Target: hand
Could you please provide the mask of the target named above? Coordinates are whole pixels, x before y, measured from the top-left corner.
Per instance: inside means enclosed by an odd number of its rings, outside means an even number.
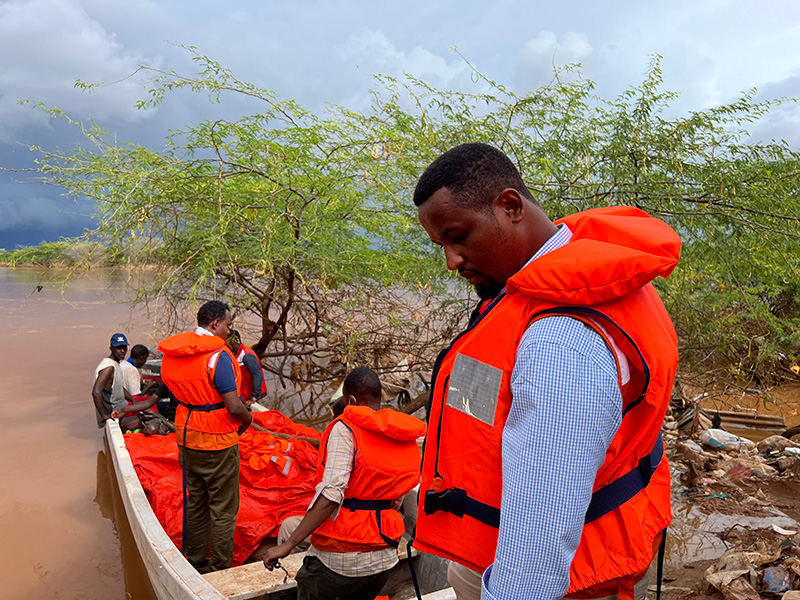
[[[119,410],[113,410],[111,414],[110,419],[115,420],[119,419],[120,415],[121,414]]]
[[[242,435],[249,427],[252,422],[252,417],[249,412],[248,414],[249,420],[241,425],[238,429],[237,432],[238,435]]]
[[[271,571],[277,566],[278,560],[287,556],[293,548],[284,542],[283,544],[270,548],[267,552],[263,561],[265,568]]]

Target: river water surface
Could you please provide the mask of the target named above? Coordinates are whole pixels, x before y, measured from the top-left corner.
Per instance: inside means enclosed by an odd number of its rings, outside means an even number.
[[[90,394],[94,368],[108,352],[110,335],[119,330],[126,333],[130,342],[153,345],[152,329],[144,318],[132,318],[124,297],[114,298],[113,289],[121,289],[120,273],[94,271],[74,277],[63,295],[53,279],[61,274],[51,271],[0,268],[0,314],[3,323],[0,350],[0,380],[2,384],[0,407],[0,486],[0,536],[0,598],[19,599],[154,599],[123,519],[119,529],[114,519],[114,493],[106,463],[102,430],[97,428]]]

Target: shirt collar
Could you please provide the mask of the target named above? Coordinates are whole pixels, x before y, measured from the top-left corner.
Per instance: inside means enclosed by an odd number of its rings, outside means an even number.
[[[553,234],[525,264],[520,271],[526,267],[532,262],[541,257],[569,243],[573,234],[566,224],[561,223],[558,227],[557,231]],[[502,289],[502,295],[506,292],[507,286]]]
[[[526,264],[526,266],[535,260],[567,244],[571,239],[572,233],[566,224],[561,223],[558,227],[557,231],[547,240]]]
[[[216,335],[214,334],[202,327],[199,326],[195,328],[194,333],[201,336],[212,336]]]

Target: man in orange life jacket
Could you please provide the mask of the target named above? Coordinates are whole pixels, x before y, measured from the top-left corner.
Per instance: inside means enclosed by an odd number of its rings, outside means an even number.
[[[235,359],[225,343],[232,320],[231,310],[226,303],[211,301],[201,306],[197,315],[197,327],[194,331],[171,336],[160,343],[157,348],[164,354],[161,371],[162,378],[179,402],[175,420],[180,463],[183,470],[184,515],[182,551],[190,563],[201,573],[230,568],[233,554],[233,538],[239,503],[239,436],[251,425],[252,417],[239,398],[240,372]]]
[[[242,383],[240,393],[241,400],[249,407],[252,403],[263,398],[266,394],[266,386],[260,361],[256,353],[242,342],[239,332],[232,329],[226,343],[239,364],[242,375]]]
[[[371,369],[361,367],[353,370],[344,381],[343,390],[347,405],[342,415],[334,420],[326,429],[319,451],[317,473],[317,492],[307,513],[286,541],[268,551],[263,562],[268,569],[274,568],[278,559],[286,556],[310,534],[311,546],[297,575],[298,600],[332,600],[338,597],[348,600],[371,600],[379,594],[398,558],[396,549],[405,527],[398,509],[400,499],[418,483],[420,455],[416,440],[425,434],[425,424],[412,416],[389,409],[380,410],[381,387],[379,378]]]
[[[413,194],[420,221],[433,242],[442,247],[448,269],[456,270],[474,286],[483,304],[468,326],[440,356],[434,368],[415,547],[451,559],[449,578],[460,599],[645,598],[650,564],[671,519],[669,471],[660,434],[678,360],[676,333],[651,281],[669,275],[679,259],[680,239],[668,225],[633,207],[609,207],[577,213],[553,223],[534,200],[513,163],[502,152],[486,144],[464,144],[441,155],[422,175]]]

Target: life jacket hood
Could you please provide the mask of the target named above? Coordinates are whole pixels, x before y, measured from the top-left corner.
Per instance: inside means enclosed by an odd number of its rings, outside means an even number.
[[[179,357],[183,357],[212,352],[222,349],[225,344],[224,340],[216,336],[202,336],[192,332],[187,332],[171,336],[161,341],[157,347],[159,351],[168,356]]]
[[[426,427],[422,421],[409,415],[390,409],[376,411],[356,410],[356,407],[350,406],[345,408],[345,413],[349,421],[365,429],[380,432],[390,438],[401,441],[415,440],[425,435]]]
[[[592,306],[620,298],[643,287],[657,277],[667,278],[678,263],[681,243],[679,236],[665,223],[634,207],[605,207],[586,211],[569,216],[555,222],[567,225],[573,234],[573,241],[536,259],[534,269],[522,269],[508,281],[508,292],[517,291],[532,297],[565,305]]]

